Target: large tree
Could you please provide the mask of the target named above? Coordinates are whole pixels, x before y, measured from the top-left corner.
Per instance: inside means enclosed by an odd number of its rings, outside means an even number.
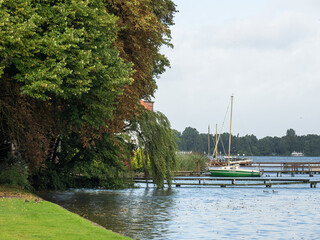
[[[128,120],[132,119],[143,110],[138,101],[143,98],[148,99],[153,95],[157,87],[155,79],[165,71],[165,67],[169,67],[169,61],[164,55],[160,53],[160,48],[164,45],[172,47],[170,42],[171,38],[170,26],[173,25],[173,16],[176,11],[175,4],[170,0],[107,0],[107,11],[118,17],[118,25],[120,29],[116,43],[116,45],[120,52],[120,56],[124,59],[132,63],[135,71],[132,84],[127,84],[124,89],[124,94],[119,97],[117,107],[114,113],[114,117],[110,123],[111,125],[110,131],[117,132],[121,132],[125,124],[124,119]]]
[[[142,122],[146,116],[138,101],[142,98],[150,98],[156,90],[156,77],[163,72],[170,62],[160,52],[160,46],[165,45],[170,46],[170,32],[175,6],[171,0],[81,0],[8,0],[0,2],[0,82],[2,89],[0,96],[0,145],[15,145],[30,169],[36,170],[45,164],[49,173],[61,174],[66,171],[97,171],[96,166],[105,166],[98,175],[101,176],[114,167],[123,171],[122,160],[126,158],[132,145],[115,133],[123,132],[123,126],[138,115]],[[170,159],[163,160],[163,156],[155,156],[155,151],[150,144],[148,156],[154,156],[154,171],[169,180]],[[165,173],[157,170],[163,161],[169,161]],[[0,160],[4,158],[5,153],[0,151]],[[82,163],[86,163],[87,169],[79,167]],[[157,131],[162,129],[166,135],[166,129],[160,127]],[[157,121],[163,123],[161,116]],[[65,172],[64,176],[71,176]]]
[[[99,0],[83,1],[75,1],[69,0],[61,1],[49,0],[45,1],[27,0],[8,0],[0,2],[0,81],[2,89],[0,97],[0,112],[1,142],[15,142],[22,153],[24,158],[33,169],[40,166],[49,150],[56,144],[50,144],[51,139],[56,139],[64,132],[77,132],[85,142],[99,137],[99,127],[106,127],[105,120],[111,118],[115,107],[115,98],[121,95],[124,84],[130,84],[131,64],[123,61],[119,56],[118,51],[114,45],[117,35],[118,28],[116,22],[117,18],[106,12],[104,1]],[[34,151],[41,153],[34,155]]]

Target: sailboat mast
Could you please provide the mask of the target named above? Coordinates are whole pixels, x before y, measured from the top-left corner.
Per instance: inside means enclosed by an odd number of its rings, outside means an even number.
[[[232,119],[233,103],[233,96],[231,96],[231,103],[230,118],[230,126],[229,141],[229,145],[228,160],[228,166],[230,162],[231,144],[231,135]]]
[[[210,157],[210,125],[208,125],[208,157]]]
[[[218,148],[217,144],[218,146],[218,134],[217,136],[218,129],[217,131],[218,126],[216,123],[216,135],[215,133],[216,137],[215,151],[216,157],[216,161],[218,158],[218,153],[217,150],[218,152],[217,146]]]

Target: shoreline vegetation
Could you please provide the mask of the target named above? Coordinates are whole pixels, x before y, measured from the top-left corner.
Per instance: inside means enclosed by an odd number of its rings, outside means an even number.
[[[165,181],[171,182],[176,161],[176,147],[175,136],[167,117],[159,111],[154,110],[152,100],[157,88],[157,79],[170,65],[170,61],[160,50],[162,46],[172,47],[170,27],[174,25],[173,18],[177,11],[176,6],[172,0],[151,1],[147,0],[87,1],[25,1],[7,0],[0,2],[0,31],[3,37],[0,42],[0,84],[1,88],[0,103],[0,183],[20,186],[27,189],[44,190],[58,190],[72,188],[100,188],[116,189],[128,187],[128,182],[122,178],[127,172],[133,170],[133,159],[136,158],[136,167],[147,174],[152,174],[156,185],[162,189]]]
[[[240,154],[241,155],[245,154],[247,156],[289,156],[294,152],[301,152],[306,156],[320,156],[320,136],[315,134],[302,135],[297,135],[294,129],[288,129],[283,137],[273,137],[267,136],[259,139],[253,135],[238,136],[240,134],[232,135],[232,145],[231,154],[234,155]],[[175,130],[175,134],[177,138],[177,143],[179,151],[202,153],[208,154],[208,138],[210,149],[209,153],[213,153],[215,148],[216,134],[201,133],[199,133],[196,128],[186,127],[184,131],[182,132]],[[218,152],[221,155],[226,154],[226,150],[229,142],[229,133],[225,132],[220,134],[219,141],[217,146]]]
[[[106,229],[99,225],[68,211],[60,206],[44,200],[35,195],[25,191],[20,188],[0,185],[0,239],[6,240],[23,239],[63,239],[67,240],[72,239],[96,239],[123,240],[130,240],[131,238],[123,236]]]

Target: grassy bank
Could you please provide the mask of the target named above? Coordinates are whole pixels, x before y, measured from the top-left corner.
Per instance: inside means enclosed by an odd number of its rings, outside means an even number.
[[[60,207],[57,205],[40,199],[36,196],[20,190],[16,188],[11,188],[0,186],[0,240],[29,239],[60,239],[69,240],[92,239],[129,240],[130,238],[124,237],[122,236],[95,225],[89,221]]]

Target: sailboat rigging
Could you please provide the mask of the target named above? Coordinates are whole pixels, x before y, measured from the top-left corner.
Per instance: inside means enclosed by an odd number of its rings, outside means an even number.
[[[231,136],[232,120],[233,96],[231,96],[231,101],[230,118],[230,122],[229,143],[229,147],[228,151],[227,164],[226,166],[214,167],[209,167],[208,169],[210,173],[212,176],[227,177],[259,177],[263,174],[258,170],[253,170],[240,168],[240,164],[232,164],[230,163],[231,157]],[[215,153],[217,157],[217,146],[219,139],[216,138],[216,142]]]

